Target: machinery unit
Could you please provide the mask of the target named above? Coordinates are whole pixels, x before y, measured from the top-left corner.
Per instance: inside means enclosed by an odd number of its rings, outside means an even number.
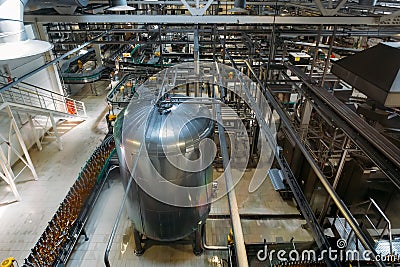
[[[302,52],[294,53],[296,52],[291,52],[290,54],[289,52],[289,57],[288,57],[290,62],[294,65],[308,65],[310,61],[311,56],[306,53]]]
[[[207,108],[198,104],[159,103],[155,107],[152,100],[140,98],[131,101],[126,110],[120,113],[115,124],[114,133],[122,178],[125,189],[129,191],[127,205],[129,218],[133,223],[134,230],[153,240],[164,241],[172,241],[179,240],[188,236],[198,229],[205,221],[210,210],[209,200],[211,196],[211,189],[209,190],[207,185],[211,185],[212,177],[212,165],[198,171],[185,170],[186,165],[185,160],[193,161],[197,160],[201,161],[203,156],[199,148],[200,143],[207,138],[212,138],[214,131],[214,125]],[[182,194],[186,195],[187,203],[168,203],[158,197],[162,193],[179,202],[182,198]],[[132,184],[128,189],[127,187],[130,177],[134,180]],[[190,190],[198,187],[202,190]],[[140,146],[143,139],[144,145]],[[167,118],[173,115],[173,119]],[[135,162],[138,155],[137,165]]]
[[[386,43],[381,43],[373,47],[342,59],[333,64],[332,73],[336,75],[367,96],[378,104],[387,107],[400,107],[400,43],[396,42],[388,42]]]

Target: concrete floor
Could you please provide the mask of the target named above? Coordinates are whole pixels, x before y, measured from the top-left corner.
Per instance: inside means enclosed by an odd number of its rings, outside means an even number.
[[[88,119],[62,135],[64,150],[59,152],[55,141],[45,144],[41,152],[31,148],[30,153],[39,176],[39,181],[34,181],[27,169],[17,181],[17,187],[22,197],[22,202],[0,205],[0,260],[13,255],[21,264],[41,234],[76,178],[82,167],[96,146],[100,144],[106,132],[105,117],[107,109],[105,98],[107,83],[96,83],[98,96],[94,96],[88,87],[74,98],[84,101],[88,112]],[[253,171],[248,171],[236,187],[240,214],[264,214],[263,219],[241,219],[246,243],[262,243],[264,238],[269,242],[287,242],[293,237],[294,241],[303,242],[313,241],[310,233],[300,226],[305,223],[292,201],[283,201],[277,192],[273,190],[271,181],[267,178],[259,189],[250,195],[247,188]],[[140,257],[133,255],[132,234],[129,221],[124,211],[110,255],[111,266],[209,266],[208,259],[214,255],[226,258],[226,252],[208,251],[198,257],[193,254],[191,245],[152,246]],[[67,266],[104,266],[103,259],[105,249],[123,194],[123,188],[117,174],[109,180],[109,186],[105,186],[86,226],[90,240],[86,242],[81,237]],[[225,219],[208,219],[206,225],[208,245],[226,245],[226,239],[230,226],[230,221]],[[211,214],[218,215],[229,214],[227,199],[224,197],[212,204]],[[12,201],[13,197],[8,186],[4,182],[0,182],[0,203]]]

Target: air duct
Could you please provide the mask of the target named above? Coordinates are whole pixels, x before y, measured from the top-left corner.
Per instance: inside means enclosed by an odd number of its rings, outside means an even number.
[[[121,11],[126,11],[135,10],[135,8],[127,5],[127,1],[125,0],[110,0],[110,8],[107,9],[107,10],[116,12]]]
[[[229,12],[234,13],[246,13],[249,11],[247,10],[246,9],[246,0],[235,0],[234,2],[234,6],[233,8],[229,10]]]
[[[40,54],[49,50],[53,47],[50,43],[38,40],[29,40],[26,33],[23,18],[24,7],[28,0],[0,0],[0,61],[3,61],[31,56]]]
[[[89,0],[60,0],[56,1],[42,0],[29,0],[26,6],[26,10],[31,11],[32,11],[45,8],[53,8],[60,14],[65,14],[70,15],[74,14],[75,11],[78,6],[82,7],[87,6]]]

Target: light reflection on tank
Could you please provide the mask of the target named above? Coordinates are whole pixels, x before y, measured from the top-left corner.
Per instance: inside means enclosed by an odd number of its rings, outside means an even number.
[[[185,207],[163,203],[153,197],[152,191],[159,193],[167,188],[157,177],[157,171],[166,180],[176,185],[186,187],[197,187],[211,184],[212,178],[212,166],[208,165],[200,171],[193,172],[189,171],[179,164],[185,164],[178,156],[194,161],[201,158],[199,146],[201,142],[213,136],[214,131],[213,122],[210,118],[210,111],[205,107],[198,104],[171,104],[167,106],[154,107],[153,101],[149,98],[133,100],[128,106],[126,110],[119,115],[115,125],[114,133],[124,187],[126,189],[136,157],[141,146],[146,119],[149,115],[144,147],[147,153],[141,153],[135,173],[136,179],[140,179],[141,185],[134,179],[128,194],[127,209],[128,215],[135,229],[153,240],[170,241],[181,239],[189,235],[197,229],[199,222],[204,222],[210,210],[209,200],[212,194],[206,187],[199,191],[189,191],[183,194],[191,205]],[[182,198],[182,192],[173,191],[169,192],[162,193]],[[179,128],[179,136],[178,143],[176,135]],[[173,120],[167,119],[173,114]],[[146,188],[141,188],[144,183]]]

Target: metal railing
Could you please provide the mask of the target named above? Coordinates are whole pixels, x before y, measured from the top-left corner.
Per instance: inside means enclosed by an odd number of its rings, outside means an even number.
[[[375,231],[377,237],[376,243],[383,239],[386,235],[388,236],[390,255],[393,255],[393,242],[391,222],[373,198],[369,198],[368,200],[363,202],[352,205],[351,208],[368,205],[363,213],[361,218],[359,221],[359,225],[363,225],[366,229],[365,223],[373,228],[371,230]],[[347,224],[346,220],[344,223],[340,220],[342,218],[337,215],[334,219],[333,224],[337,221],[341,224],[347,236],[347,241],[349,241],[350,237],[353,232],[353,230],[348,231]],[[370,213],[372,210],[373,207],[377,212],[379,216],[377,219],[377,223],[374,223]],[[385,224],[383,228],[378,228],[381,223],[381,219],[385,220]],[[349,242],[346,243],[349,244]]]
[[[387,216],[377,204],[374,199],[370,198],[369,199],[369,203],[367,208],[364,214],[364,217],[367,221],[372,227],[379,236],[378,241],[382,239],[385,236],[386,230],[389,241],[390,256],[391,255],[393,255],[393,243],[392,232],[391,223]],[[368,214],[372,207],[374,207],[381,217],[386,223],[383,229],[377,229],[379,228],[380,220],[378,220],[377,224],[374,224]]]
[[[24,83],[25,84],[19,84],[7,90],[0,93],[0,102],[4,103],[8,102],[20,104],[38,108],[45,110],[51,111],[55,111],[81,117],[86,117],[86,110],[85,106],[83,102],[68,98],[61,94],[53,92],[49,90],[32,85]],[[0,82],[0,86],[5,84]]]

